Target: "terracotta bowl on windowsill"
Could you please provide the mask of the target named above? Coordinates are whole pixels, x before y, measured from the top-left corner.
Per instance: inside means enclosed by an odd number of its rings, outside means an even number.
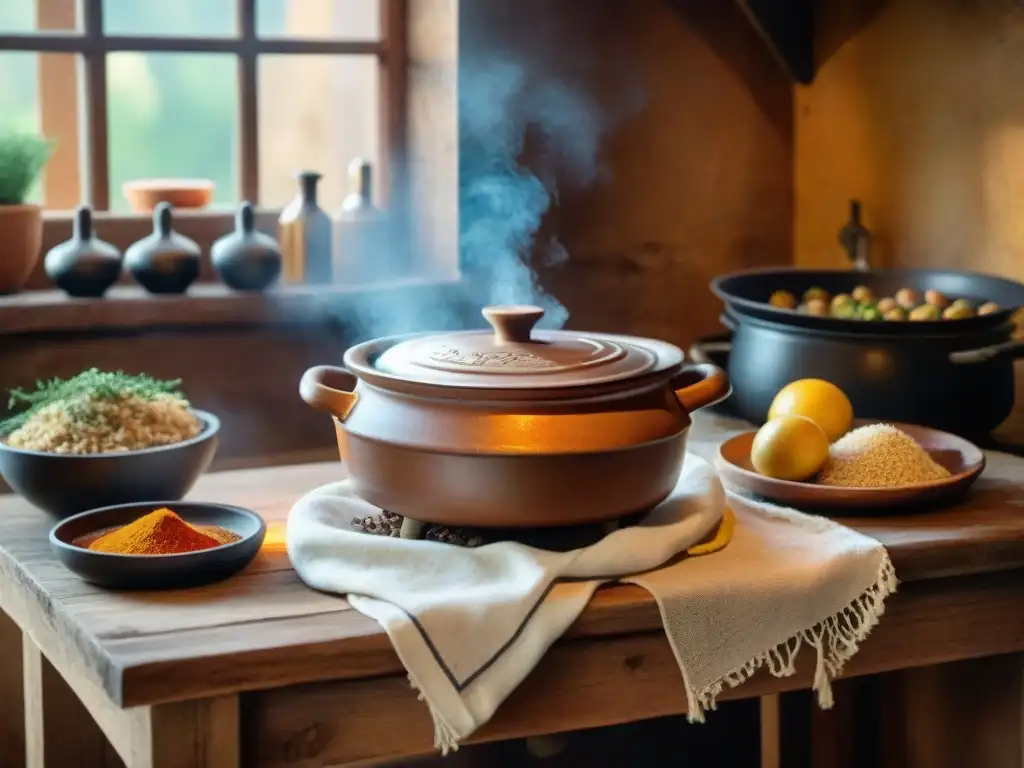
[[[142,179],[125,182],[122,188],[123,194],[133,210],[139,213],[150,213],[161,202],[167,202],[177,209],[201,209],[210,204],[216,183],[208,179]]]

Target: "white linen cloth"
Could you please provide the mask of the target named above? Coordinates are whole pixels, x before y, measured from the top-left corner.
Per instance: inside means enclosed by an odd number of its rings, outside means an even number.
[[[700,720],[724,685],[738,685],[764,663],[777,675],[793,674],[795,656],[804,641],[814,647],[818,656],[815,688],[824,707],[831,704],[828,678],[837,674],[882,613],[884,598],[895,589],[895,575],[882,545],[830,521],[733,497],[730,503],[736,518],[734,538],[723,550],[705,556],[672,558],[712,534],[724,514],[727,495],[710,464],[689,453],[675,491],[636,526],[617,530],[591,546],[560,554],[505,541],[472,548],[366,534],[352,529],[351,520],[380,512],[340,482],[312,491],[297,502],[289,518],[287,535],[289,556],[301,579],[315,589],[347,595],[352,607],[380,622],[434,719],[436,744],[445,753],[482,725],[580,614],[602,582],[629,581],[650,591],[658,603],[668,637],[681,670],[692,720]]]

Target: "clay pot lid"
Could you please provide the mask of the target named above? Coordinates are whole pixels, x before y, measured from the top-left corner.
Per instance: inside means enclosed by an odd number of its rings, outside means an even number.
[[[529,389],[589,385],[633,378],[680,365],[683,358],[682,352],[672,345],[645,339],[564,331],[535,330],[534,326],[544,315],[543,308],[527,305],[505,305],[486,307],[483,312],[493,331],[474,331],[421,336],[399,342],[385,351],[375,361],[374,368],[379,372],[422,383],[454,387],[464,387]]]

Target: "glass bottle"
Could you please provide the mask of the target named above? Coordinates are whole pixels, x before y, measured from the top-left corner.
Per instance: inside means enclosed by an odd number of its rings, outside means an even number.
[[[329,217],[317,204],[317,186],[322,175],[313,171],[302,171],[296,175],[299,182],[299,192],[296,198],[283,210],[278,222],[278,239],[282,255],[282,282],[294,284],[299,283],[318,285],[329,284],[333,281],[331,221]]]
[[[862,221],[862,206],[860,200],[852,199],[850,203],[850,219],[842,228],[839,233],[839,242],[856,271],[865,271],[871,269],[871,257],[872,233],[864,225]]]
[[[341,211],[343,215],[356,216],[373,215],[379,212],[374,206],[372,197],[373,193],[373,175],[372,166],[366,159],[357,158],[350,163],[349,168],[350,191],[343,201]]]
[[[373,204],[373,169],[371,163],[362,158],[356,158],[349,164],[350,193],[345,197],[336,220],[334,244],[334,264],[340,280],[351,282],[386,277],[380,273],[390,249],[389,232],[384,212]]]

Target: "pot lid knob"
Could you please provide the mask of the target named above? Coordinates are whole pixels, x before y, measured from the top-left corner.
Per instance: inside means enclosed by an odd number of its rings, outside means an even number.
[[[481,311],[483,315],[493,328],[497,344],[516,343],[531,343],[531,330],[546,312],[541,307],[529,305],[498,305],[486,307]]]

